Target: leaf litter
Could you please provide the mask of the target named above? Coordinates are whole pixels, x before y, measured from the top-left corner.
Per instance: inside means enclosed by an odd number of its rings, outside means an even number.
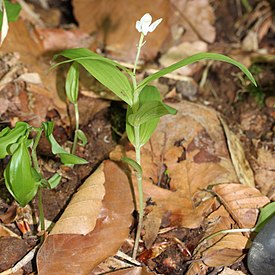
[[[179,249],[172,241],[162,243],[161,234],[162,230],[173,228],[199,230],[200,240],[220,230],[241,227],[254,227],[259,208],[270,201],[254,188],[242,185],[254,186],[251,170],[243,169],[247,164],[245,155],[233,157],[241,152],[241,143],[237,149],[228,150],[218,116],[213,110],[197,105],[183,102],[173,105],[181,111],[176,120],[165,118],[148,146],[143,148],[144,178],[144,191],[148,199],[143,239],[146,249],[158,249],[158,256],[164,255],[169,249]],[[11,42],[5,41],[2,50],[19,52],[24,63],[29,63],[30,72],[38,72],[42,80],[42,84],[28,84],[28,88],[32,93],[43,95],[35,101],[40,103],[50,90],[50,99],[61,110],[65,106],[56,95],[55,74],[45,76],[43,68],[48,68],[48,61],[39,63],[47,50],[61,47],[65,33],[61,30],[39,29],[33,35],[22,21],[12,23],[10,32]],[[205,51],[215,38],[215,29],[213,25],[213,11],[207,0],[198,2],[198,11],[192,1],[170,1],[174,6],[172,10],[181,20],[175,19],[164,26],[164,31],[151,39],[156,42],[154,47],[147,47],[146,60],[154,57],[159,50],[168,49],[171,45],[166,45],[167,37],[173,37],[173,43],[178,44],[174,49],[176,55],[187,40],[190,46],[203,45]],[[132,209],[128,209],[123,238],[117,238],[117,225],[113,225],[112,230],[116,232],[108,234],[103,227],[102,216],[107,217],[106,213],[102,210],[108,193],[106,189],[105,197],[97,201],[97,210],[87,211],[86,216],[94,212],[94,216],[90,217],[95,226],[89,226],[84,231],[78,218],[78,210],[72,210],[73,226],[60,226],[70,230],[79,230],[79,236],[72,235],[76,246],[85,247],[85,237],[96,236],[91,242],[98,241],[97,245],[107,247],[92,263],[84,262],[85,270],[90,270],[109,256],[113,256],[128,236]],[[203,242],[198,247],[190,247],[191,252],[196,248],[194,256],[198,262],[191,263],[187,274],[206,273],[209,266],[230,265],[243,257],[248,238],[239,234],[219,235]],[[272,181],[269,177],[272,173],[272,162],[266,163],[263,158],[273,159],[270,151],[259,148],[257,162],[252,168],[256,175],[256,181],[265,195],[272,199]],[[111,17],[111,26],[112,32],[105,32],[106,40],[98,39],[102,34],[92,33],[92,41],[83,33],[76,34],[72,40],[78,37],[83,38],[84,43],[93,41],[94,37],[104,43],[99,48],[123,59],[121,45],[117,44],[113,31],[119,32],[125,24],[121,21],[117,24],[112,25],[117,20]],[[120,169],[107,161],[104,164],[107,178],[108,170],[113,177],[123,178],[123,188],[129,188],[129,183]],[[81,30],[86,26],[98,26],[90,23],[82,24],[81,19],[94,20],[89,16],[83,17],[84,9],[80,1],[75,0],[74,3]],[[48,237],[48,241],[56,243],[69,251],[69,246],[64,243],[68,236],[61,233]],[[126,270],[113,272],[119,274],[151,274],[145,268],[133,267]],[[185,17],[194,20],[205,20],[204,31],[192,28],[197,22],[186,22]],[[160,11],[169,14],[172,7],[160,0]],[[61,254],[59,259],[52,263],[57,267],[67,262],[66,256]],[[50,258],[52,249],[42,247],[39,261],[44,266],[41,254],[46,253]],[[117,37],[124,41],[122,45],[130,45],[124,40],[131,37],[122,31]],[[119,239],[116,244],[109,248],[109,235]],[[226,139],[235,144],[239,139],[227,133]],[[50,43],[56,32],[62,38],[54,44]],[[163,260],[166,266],[176,264],[169,257]],[[70,263],[84,260],[85,256],[71,258]],[[9,109],[8,100],[2,106],[3,115]],[[183,15],[175,12],[182,5],[186,8]],[[149,267],[157,268],[152,262],[150,256],[147,258]],[[102,3],[102,7],[97,6],[102,14],[107,10]],[[127,155],[131,156],[134,152],[126,146]],[[199,71],[199,67],[186,73],[192,74]],[[45,41],[39,41],[41,34],[45,34]],[[268,31],[268,20],[264,32]],[[132,202],[129,197],[128,203],[132,207]],[[68,32],[68,38],[75,34]],[[236,169],[236,162],[242,167]],[[171,236],[173,229],[165,236]],[[99,21],[105,16],[99,15]],[[123,197],[131,191],[124,192]],[[35,113],[40,109],[38,104]],[[45,270],[52,268],[46,265]],[[44,111],[40,117],[46,116]],[[66,222],[71,219],[67,215]],[[142,8],[136,12],[142,13]],[[76,9],[83,9],[79,13]],[[127,60],[132,56],[130,52]],[[107,180],[103,186],[107,186]]]

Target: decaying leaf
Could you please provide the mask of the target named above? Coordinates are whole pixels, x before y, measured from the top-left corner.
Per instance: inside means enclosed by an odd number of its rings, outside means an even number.
[[[205,216],[211,212],[216,202],[210,193],[203,192],[208,186],[220,183],[235,182],[237,181],[236,175],[228,154],[226,143],[220,123],[216,113],[211,109],[198,105],[186,102],[171,105],[179,111],[176,116],[167,116],[162,119],[156,131],[152,136],[150,144],[145,145],[142,151],[142,162],[144,181],[144,192],[146,199],[150,198],[155,202],[158,207],[164,211],[164,216],[169,220],[171,225],[179,225],[190,228],[200,227]],[[127,156],[134,158],[134,151],[128,151]],[[132,181],[136,182],[134,176]]]
[[[145,267],[131,267],[133,268],[129,268],[121,270],[115,271],[108,274],[119,275],[145,275],[156,274],[156,273],[148,271],[149,270]]]
[[[64,212],[54,227],[50,234],[52,235],[59,234],[81,234],[85,235],[92,231],[95,227],[98,216],[102,207],[102,202],[105,192],[104,184],[106,180],[103,169],[104,169],[104,165],[102,163],[97,170],[89,177],[85,181],[81,186],[78,191],[73,197],[69,204],[66,208]]]
[[[245,154],[241,144],[239,140],[233,132],[229,130],[229,129],[225,122],[222,118],[220,118],[226,137],[230,153],[231,158],[235,169],[238,176],[239,181],[243,184],[248,186],[255,187],[254,177],[253,172],[245,156]]]
[[[117,165],[110,161],[105,161],[102,165],[98,172],[104,174],[99,176],[105,178],[104,186],[105,190],[105,194],[100,211],[97,217],[95,229],[85,235],[80,234],[62,234],[59,229],[57,234],[50,234],[45,241],[38,253],[37,258],[37,262],[39,274],[43,275],[54,274],[62,275],[73,274],[88,274],[91,270],[108,257],[114,255],[127,237],[129,233],[129,227],[131,223],[131,213],[133,210],[133,205],[131,192],[127,176],[119,169]],[[79,226],[76,219],[70,226],[77,228]],[[92,177],[96,180],[99,175]],[[79,216],[81,213],[81,209],[79,209]]]
[[[250,228],[254,227],[259,213],[259,208],[264,206],[270,202],[268,198],[261,194],[259,190],[255,188],[238,184],[228,183],[230,184],[223,184],[214,186],[213,190],[218,196],[222,203],[226,208],[227,210],[238,224],[240,228]]]
[[[248,238],[244,236],[240,233],[233,233],[235,234],[230,234],[223,236],[221,240],[217,243],[208,249],[203,253],[203,262],[207,265],[212,267],[223,266],[227,266],[232,264],[238,260],[242,257],[244,252],[243,251],[247,243],[248,239]]]
[[[253,168],[255,175],[255,180],[260,189],[263,194],[267,196],[274,201],[275,199],[275,189],[274,185],[275,181],[275,161],[274,152],[272,152],[263,148],[259,148],[257,151],[257,158],[255,164]]]
[[[149,249],[152,245],[156,239],[158,234],[162,219],[162,213],[161,209],[158,208],[153,206],[152,209],[152,211],[147,215],[146,216],[143,224],[145,232],[143,239],[145,243],[146,248]]]

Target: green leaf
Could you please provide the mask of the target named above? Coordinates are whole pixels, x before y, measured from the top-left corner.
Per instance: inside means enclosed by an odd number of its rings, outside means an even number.
[[[136,113],[129,115],[128,120],[130,124],[134,126],[138,126],[154,119],[156,119],[168,114],[173,114],[174,116],[177,112],[177,111],[171,107],[168,106],[162,102],[158,101],[150,101],[146,102],[142,105],[140,107]]]
[[[22,139],[17,149],[12,156],[4,172],[5,183],[7,188],[12,195],[19,204],[23,207],[32,200],[36,193],[38,188],[38,184],[33,176],[30,155],[26,143],[26,139]]]
[[[84,164],[89,163],[84,159],[79,157],[71,154],[61,147],[55,139],[52,133],[53,131],[53,122],[46,122],[42,124],[45,132],[46,139],[47,138],[51,145],[52,153],[54,154],[58,154],[63,164]]]
[[[20,12],[21,10],[21,6],[17,3],[10,3],[10,1],[4,0],[7,13],[8,20],[9,22],[13,22],[17,20]],[[2,28],[3,14],[2,10],[1,12],[0,10],[0,29]]]
[[[78,63],[74,62],[73,62],[67,74],[65,86],[66,94],[70,102],[76,104],[78,99],[79,80],[79,68]]]
[[[121,160],[126,163],[130,165],[134,170],[140,174],[142,174],[142,167],[134,160],[130,158],[126,157],[122,157]]]
[[[127,135],[131,143],[135,146],[143,146],[149,140],[157,126],[159,122],[159,118],[156,118],[146,122],[141,125],[140,126],[140,143],[139,145],[135,144],[134,127],[129,123],[128,119],[131,114],[133,114],[131,107],[128,107],[126,117],[126,129]],[[160,93],[156,87],[152,86],[145,86],[141,92],[139,96],[139,100],[141,105],[151,101],[157,101],[161,102],[161,97]],[[167,107],[168,109],[168,105],[164,105]]]
[[[63,56],[76,62],[80,64],[96,79],[129,105],[132,105],[133,98],[132,97],[132,86],[129,81],[127,77],[117,68],[118,64],[108,59],[102,57],[86,49],[79,48],[81,49],[72,49],[63,51],[59,55]],[[63,63],[61,61],[58,65]]]
[[[11,130],[8,128],[7,127],[3,129],[0,133],[0,158],[5,158],[9,153],[10,155],[9,147],[13,144],[17,142],[22,136],[26,136],[27,137],[29,133],[28,128],[29,130],[29,126],[27,123],[23,122],[17,122],[14,128]]]
[[[55,189],[53,188],[57,187],[61,180],[62,176],[60,174],[56,173],[49,179],[48,178],[48,182],[51,189]]]
[[[201,60],[208,59],[226,62],[236,66],[242,71],[245,73],[245,74],[251,81],[255,86],[257,86],[256,82],[254,78],[247,68],[242,64],[235,60],[231,58],[221,54],[209,53],[200,53],[193,55],[184,59],[157,72],[149,76],[142,81],[140,83],[137,88],[138,89],[140,90],[144,88],[147,84],[156,79],[174,71],[182,67],[196,62]]]
[[[87,143],[87,138],[83,131],[79,129],[75,131],[77,132],[76,133],[77,137],[81,142],[79,145],[81,146],[85,146]]]
[[[275,202],[271,202],[262,208],[260,208],[260,214],[258,218],[257,222],[254,228],[256,228],[253,231],[258,233],[262,228],[270,219],[272,217],[275,215]]]
[[[62,163],[67,165],[74,164],[87,164],[88,162],[88,161],[84,159],[79,157],[72,154],[66,153],[59,153],[59,157],[60,157]]]

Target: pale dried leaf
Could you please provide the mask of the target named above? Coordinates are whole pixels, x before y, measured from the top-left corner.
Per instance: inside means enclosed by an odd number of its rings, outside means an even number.
[[[235,134],[231,131],[229,129],[225,122],[222,118],[220,118],[226,137],[230,154],[232,161],[240,182],[241,183],[248,186],[255,187],[254,177],[253,172],[246,158],[245,153],[242,146],[240,141]]]
[[[239,260],[243,255],[243,251],[246,246],[248,239],[248,238],[244,236],[240,233],[236,234],[229,234],[225,236],[217,243],[213,246],[206,250],[203,254],[203,262],[207,265],[212,267],[223,266],[227,266],[232,264]]]
[[[231,183],[232,184],[223,184],[217,185],[213,187],[213,191],[217,194],[222,203],[237,223],[240,228],[250,228],[254,227],[259,213],[259,208],[269,203],[269,199],[261,194],[259,190],[255,188],[239,184],[235,184]]]
[[[60,218],[55,225],[50,234],[52,235],[59,234],[81,234],[85,235],[92,231],[95,227],[98,216],[102,207],[102,201],[105,194],[105,190],[104,185],[105,181],[104,168],[104,164],[101,164],[95,172],[85,180],[85,181],[81,186],[78,191],[73,197]]]
[[[163,211],[160,209],[156,207],[152,207],[152,211],[148,214],[146,216],[144,220],[143,226],[145,231],[144,236],[143,234],[143,239],[145,243],[145,245],[147,249],[151,248],[152,245],[156,239],[158,234],[159,230],[161,224]]]
[[[92,40],[91,36],[77,29],[71,30],[67,30],[55,28],[51,29],[47,28],[36,28],[36,32],[38,36],[39,37],[44,38],[40,40],[45,51],[60,51],[65,49],[76,48],[87,48],[91,45],[92,41]]]
[[[2,224],[0,222],[0,238],[5,237],[15,237],[20,239],[20,236],[19,236],[6,227]]]
[[[257,184],[257,185],[262,193],[270,198],[275,198],[274,196],[275,190],[274,185],[275,187],[275,154],[269,150],[265,150],[264,148],[259,148],[257,151],[257,158],[255,164],[253,168],[255,175],[255,180]]]
[[[172,6],[175,11],[174,15],[169,19],[174,23],[172,24],[182,25],[184,29],[182,40],[192,42],[200,40],[209,43],[213,43],[215,39],[216,35],[215,25],[215,17],[214,10],[212,6],[208,0],[198,0],[194,1],[190,0],[170,0]]]
[[[107,258],[115,254],[119,248],[128,236],[129,232],[129,227],[132,221],[131,214],[133,207],[132,197],[128,179],[124,172],[115,164],[110,161],[103,162],[103,169],[105,180],[104,186],[106,191],[101,209],[94,230],[86,235],[70,234],[52,234],[48,236],[39,251],[37,257],[38,270],[40,275],[56,274],[61,275],[89,274],[96,266]],[[77,227],[77,223],[74,225]]]

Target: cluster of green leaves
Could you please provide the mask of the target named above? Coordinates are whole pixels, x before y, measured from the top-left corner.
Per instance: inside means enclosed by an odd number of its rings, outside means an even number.
[[[58,155],[64,164],[83,164],[88,162],[83,159],[68,153],[58,144],[53,135],[53,122],[46,122],[42,124],[41,128],[34,128],[25,122],[17,122],[13,130],[8,127],[4,128],[0,133],[0,158],[2,159],[10,155],[10,159],[4,173],[5,183],[7,188],[16,201],[23,207],[33,199],[36,194],[39,187],[54,188],[59,184],[61,177],[58,173],[54,174],[49,180],[44,179],[38,168],[38,165],[36,157],[36,149],[39,139],[30,138],[30,133],[33,131],[37,133],[37,137],[40,138],[42,130],[47,138],[51,145],[52,153]]]
[[[116,62],[95,53],[87,49],[81,48],[77,48],[64,51],[54,57],[62,56],[68,59],[58,63],[53,67],[70,62],[77,63],[85,68],[90,74],[122,100],[128,104],[126,120],[126,129],[128,137],[131,142],[136,148],[142,146],[149,140],[157,125],[161,116],[168,114],[176,114],[176,110],[168,106],[162,101],[160,93],[157,88],[149,85],[149,83],[156,79],[174,71],[182,67],[204,59],[209,59],[226,62],[235,65],[244,72],[254,85],[256,85],[254,78],[244,65],[224,55],[211,53],[199,53],[178,62],[151,75],[147,77],[135,87],[133,83],[128,79],[133,79],[133,72]],[[140,131],[139,144],[136,144],[136,140],[135,136],[134,127],[140,127]],[[139,95],[138,106],[135,101],[135,94]]]

